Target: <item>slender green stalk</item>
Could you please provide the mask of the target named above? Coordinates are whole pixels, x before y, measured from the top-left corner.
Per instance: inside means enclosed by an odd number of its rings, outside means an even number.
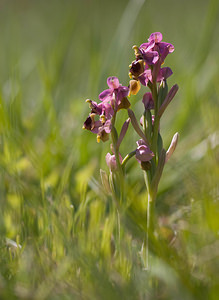
[[[157,150],[157,145],[158,133],[159,129],[160,117],[159,119],[158,115],[155,115],[153,130],[152,142],[151,149],[154,153],[154,154],[156,158]]]
[[[116,205],[117,209],[119,209],[119,204],[118,199],[117,199],[114,185],[113,174],[114,173],[110,172],[109,179],[109,183],[112,194],[112,198],[114,201]]]
[[[146,230],[144,246],[145,250],[145,254],[143,251],[143,258],[145,269],[145,270],[149,270],[149,235],[152,239],[153,237],[155,224],[154,219],[155,217],[154,210],[156,195],[152,189],[151,184],[150,174],[148,170],[147,174],[145,171],[144,174],[145,182],[147,189],[147,203],[146,222]]]
[[[115,113],[112,119],[112,124],[111,137],[113,148],[114,153],[115,155],[117,168],[117,172],[116,176],[118,180],[120,188],[120,204],[123,203],[124,199],[124,172],[120,161],[120,157],[119,150],[117,146],[118,134],[114,125],[115,124],[116,114],[117,113]]]
[[[118,208],[117,211],[117,234],[118,248],[119,262],[121,266],[121,230],[120,215]]]
[[[126,164],[130,159],[131,158],[136,154],[136,150],[133,151],[126,155],[122,162],[122,165],[124,171],[124,169]]]
[[[154,210],[155,206],[155,202],[157,191],[157,187],[151,183],[154,181],[154,175],[156,174],[157,164],[157,146],[159,127],[160,119],[158,115],[159,106],[158,99],[158,95],[156,81],[151,87],[152,96],[154,101],[154,115],[155,117],[153,127],[152,138],[150,142],[150,146],[155,156],[152,162],[152,168],[146,172],[144,172],[145,183],[147,188],[147,204],[146,223],[145,246],[145,253],[143,258],[145,269],[149,271],[149,236],[151,241],[153,240],[155,224],[154,217],[155,219],[155,212]],[[146,116],[144,113],[143,118],[143,127],[146,137],[151,133],[147,130],[151,131],[151,128],[147,128],[146,120]]]
[[[115,113],[112,119],[112,124],[111,137],[113,148],[114,153],[115,155],[117,168],[117,172],[115,172],[116,180],[119,184],[119,201],[117,200],[116,193],[115,194],[116,201],[115,201],[117,205],[116,209],[117,215],[117,227],[116,229],[117,251],[118,252],[120,265],[121,265],[121,237],[120,214],[119,210],[120,212],[121,207],[124,202],[124,170],[120,161],[119,147],[117,145],[118,138],[118,134],[115,127],[116,113]]]
[[[155,207],[155,202],[152,195],[149,192],[148,194],[147,211],[147,232],[146,230],[147,246],[146,256],[147,258],[147,269],[149,269],[149,235],[152,239],[153,238],[154,232],[154,227],[155,223],[154,221],[155,213],[154,209]]]
[[[121,166],[121,164],[119,154],[119,150],[117,146],[116,146],[117,144],[118,136],[115,126],[114,127],[116,117],[116,113],[115,113],[113,118],[112,119],[112,123],[111,138],[114,152],[116,160],[117,166],[118,171],[121,178],[122,179],[124,177],[123,170]]]

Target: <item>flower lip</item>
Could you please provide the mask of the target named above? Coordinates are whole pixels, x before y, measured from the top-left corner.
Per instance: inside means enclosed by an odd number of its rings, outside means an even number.
[[[142,74],[144,71],[144,61],[142,60],[136,60],[138,61],[133,61],[130,68],[130,72],[134,77],[138,78],[138,76]]]
[[[141,87],[140,82],[137,80],[130,80],[129,85],[129,96],[132,95],[136,95],[139,91]]]
[[[91,130],[93,126],[93,122],[91,117],[89,116],[88,116],[84,123],[83,128],[84,129]]]

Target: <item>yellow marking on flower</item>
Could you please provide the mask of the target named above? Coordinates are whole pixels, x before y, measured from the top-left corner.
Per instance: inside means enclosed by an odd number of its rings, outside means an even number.
[[[106,122],[106,118],[105,115],[100,115],[100,119],[103,124]]]
[[[141,87],[141,85],[139,81],[137,80],[130,80],[129,87],[129,96],[134,95],[136,95],[139,91]]]
[[[156,44],[159,40],[158,39],[158,34],[154,34],[154,40]]]
[[[97,143],[100,143],[101,138],[99,137],[101,136],[97,135]]]
[[[135,44],[132,48],[134,51],[136,56],[140,54],[139,49]]]

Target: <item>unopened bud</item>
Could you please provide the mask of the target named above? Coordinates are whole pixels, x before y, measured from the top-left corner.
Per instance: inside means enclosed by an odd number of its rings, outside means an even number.
[[[119,150],[119,147],[128,129],[129,124],[130,122],[130,118],[128,118],[124,123],[121,130],[116,146]]]
[[[161,105],[165,99],[167,95],[168,91],[168,86],[166,80],[162,80],[159,87],[159,91],[158,96],[159,106],[161,106]]]
[[[132,125],[137,134],[145,141],[146,145],[149,145],[146,137],[144,133],[139,126],[136,118],[134,112],[130,109],[128,109],[128,114],[131,120]]]
[[[117,165],[116,158],[114,154],[112,155],[109,153],[107,153],[106,156],[106,162],[110,170],[115,172],[117,169]],[[119,153],[119,158],[121,164],[122,162],[122,158],[120,154]]]
[[[178,132],[176,133],[175,133],[173,137],[170,145],[166,153],[166,156],[165,163],[167,162],[174,152],[176,148],[178,141],[179,136]]]
[[[154,101],[151,93],[149,92],[148,92],[144,94],[143,97],[142,101],[144,105],[145,109],[145,110],[149,110],[154,109]]]

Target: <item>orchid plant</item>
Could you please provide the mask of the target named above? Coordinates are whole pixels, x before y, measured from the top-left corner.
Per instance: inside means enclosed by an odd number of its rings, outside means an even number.
[[[174,45],[162,41],[162,35],[159,31],[151,34],[147,42],[142,44],[138,47],[133,45],[135,60],[131,63],[129,72],[130,80],[128,86],[122,86],[117,77],[110,77],[106,80],[109,88],[99,94],[100,104],[89,99],[85,101],[89,103],[91,111],[84,123],[84,128],[96,134],[98,142],[106,142],[110,137],[112,143],[111,147],[112,153],[107,153],[106,158],[106,162],[110,171],[110,175],[109,179],[111,191],[114,196],[118,209],[122,205],[125,195],[124,188],[125,168],[128,161],[133,157],[137,159],[144,173],[147,192],[147,225],[146,238],[143,244],[145,251],[144,267],[148,269],[149,243],[149,236],[154,236],[155,226],[155,213],[154,211],[158,188],[164,166],[172,155],[176,147],[178,139],[178,132],[174,136],[167,152],[163,147],[163,142],[160,130],[160,120],[167,107],[174,97],[179,88],[176,84],[168,91],[167,79],[172,75],[172,70],[168,67],[162,67],[168,54],[174,51]],[[139,136],[136,147],[123,158],[120,152],[120,146],[126,133],[130,123]],[[136,95],[139,91],[142,85],[150,89],[143,96],[143,113],[139,123],[134,112],[130,107],[131,105],[128,99],[131,95]],[[124,123],[119,134],[116,128],[116,117],[120,109],[126,109],[129,117]],[[119,198],[115,194],[115,186],[119,181],[120,191]]]

